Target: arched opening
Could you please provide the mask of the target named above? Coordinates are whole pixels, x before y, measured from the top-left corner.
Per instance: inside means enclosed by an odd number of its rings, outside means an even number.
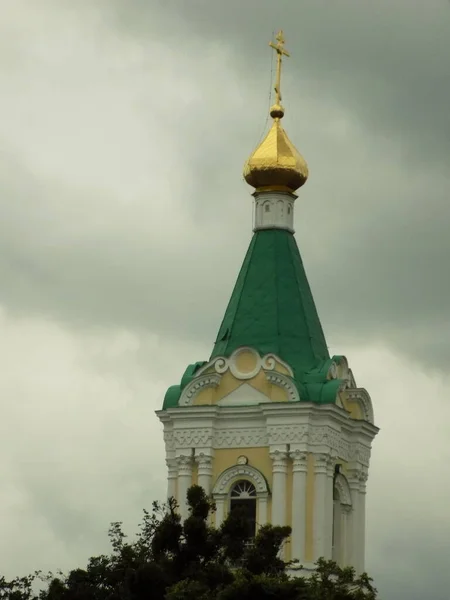
[[[230,513],[238,509],[244,516],[246,521],[248,537],[254,537],[256,530],[257,493],[254,485],[250,482],[246,480],[240,480],[231,488],[230,497]]]
[[[340,566],[347,566],[350,555],[349,550],[350,537],[349,532],[352,507],[351,494],[348,482],[344,475],[340,471],[338,467],[335,473],[333,489],[333,506],[332,529],[332,559]]]

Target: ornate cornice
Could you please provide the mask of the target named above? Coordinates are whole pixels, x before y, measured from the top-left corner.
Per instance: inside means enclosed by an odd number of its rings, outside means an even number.
[[[308,425],[289,425],[286,424],[282,425],[268,425],[267,430],[270,444],[275,445],[281,443],[287,443],[292,444],[296,443],[307,442],[308,440],[310,428]]]
[[[349,441],[346,433],[328,426],[306,425],[291,425],[285,424],[253,427],[221,427],[216,429],[212,427],[194,427],[165,431],[165,438],[166,448],[168,452],[186,448],[205,448],[209,447],[218,449],[225,448],[272,447],[281,444],[302,444],[302,451],[319,452],[324,448],[328,449],[341,459],[368,468],[370,459],[370,448],[361,443]]]

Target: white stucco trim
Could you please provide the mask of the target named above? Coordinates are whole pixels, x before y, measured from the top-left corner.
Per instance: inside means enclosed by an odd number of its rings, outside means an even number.
[[[215,358],[199,369],[197,377],[211,371],[212,368],[216,373],[221,375],[229,370],[236,379],[243,380],[248,380],[253,378],[259,373],[261,369],[268,371],[275,371],[276,365],[278,363],[285,368],[289,376],[293,376],[292,368],[284,361],[274,354],[269,353],[261,357],[255,349],[247,346],[238,347],[229,357],[220,356]],[[255,366],[251,371],[241,371],[238,365],[239,356],[244,353],[248,353],[254,356]]]
[[[352,506],[351,492],[349,484],[346,478],[343,474],[339,473],[335,478],[334,486],[337,490],[339,494],[340,502],[343,505]]]
[[[294,202],[297,196],[288,192],[273,192],[258,192],[254,193],[255,202],[254,219],[254,231],[265,229],[284,229],[294,233],[293,219],[294,213]]]
[[[228,494],[233,484],[240,479],[245,479],[250,481],[255,487],[257,494],[269,493],[267,481],[261,472],[255,468],[249,465],[234,465],[220,474],[213,488],[212,492],[213,496],[218,495]]]
[[[369,423],[374,424],[374,414],[372,401],[368,392],[363,388],[357,388],[353,389],[346,390],[346,397],[349,403],[357,403],[360,407],[363,415],[363,419]]]
[[[221,379],[220,375],[213,373],[200,376],[191,381],[184,389],[179,400],[179,406],[187,406],[192,405],[197,395],[205,389],[218,387]]]
[[[297,388],[291,379],[287,376],[275,371],[270,371],[265,374],[267,379],[271,384],[281,388],[286,391],[289,401],[297,402],[300,401],[300,397]]]

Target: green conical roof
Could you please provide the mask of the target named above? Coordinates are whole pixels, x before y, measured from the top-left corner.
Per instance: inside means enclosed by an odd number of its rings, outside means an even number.
[[[295,238],[288,230],[268,229],[254,233],[221,325],[211,358],[222,355],[228,356],[240,346],[250,346],[258,350],[260,354],[274,353],[290,365],[296,378],[301,374],[322,366],[329,358],[326,342]]]
[[[334,403],[339,389],[343,382],[338,379],[329,379],[328,374],[332,361],[341,362],[341,357],[330,358],[324,335],[295,238],[290,231],[278,229],[265,229],[254,234],[242,266],[218,334],[211,357],[230,356],[238,347],[247,346],[254,348],[262,355],[273,353],[290,365],[294,374],[293,380],[298,389],[301,401],[320,403]],[[188,366],[180,385],[169,387],[164,402],[164,409],[176,406],[183,388],[194,378],[201,362]]]

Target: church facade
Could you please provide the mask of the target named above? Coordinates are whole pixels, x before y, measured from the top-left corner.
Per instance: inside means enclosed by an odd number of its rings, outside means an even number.
[[[216,503],[215,522],[217,527],[235,506],[245,506],[252,534],[264,523],[291,526],[292,534],[282,553],[286,560],[297,559],[305,569],[311,569],[319,557],[336,560],[341,566],[352,565],[359,574],[364,570],[365,536],[365,500],[372,440],[377,433],[370,396],[365,389],[358,387],[345,356],[330,356],[294,234],[294,206],[298,190],[308,179],[308,167],[280,124],[285,112],[281,103],[280,81],[283,56],[287,56],[281,31],[272,45],[277,54],[276,102],[271,109],[272,125],[266,137],[244,165],[244,178],[254,189],[255,208],[252,238],[223,319],[209,360],[189,365],[178,384],[169,388],[158,416],[163,425],[168,473],[168,496],[177,498],[182,517],[187,517],[186,492],[192,484],[200,484]]]

